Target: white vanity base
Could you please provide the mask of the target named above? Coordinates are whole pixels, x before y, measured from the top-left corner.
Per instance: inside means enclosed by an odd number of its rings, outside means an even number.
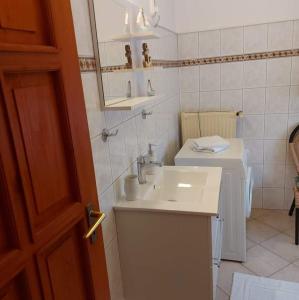
[[[115,208],[121,266],[126,300],[196,300],[200,299],[209,300],[215,299],[217,277],[221,254],[222,223],[217,217],[208,215],[182,214],[175,212],[165,212],[125,210]]]

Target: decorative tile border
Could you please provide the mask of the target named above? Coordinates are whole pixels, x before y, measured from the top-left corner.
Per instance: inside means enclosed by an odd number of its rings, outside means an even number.
[[[288,50],[274,51],[254,53],[244,54],[238,55],[222,56],[206,58],[180,60],[180,67],[211,64],[222,63],[236,62],[247,61],[267,59],[278,58],[286,57],[299,56],[299,49],[295,49],[293,50]]]
[[[112,72],[116,71],[125,70],[130,70],[130,68],[129,68],[125,65],[118,65],[114,66],[107,66],[101,67],[101,72],[104,73]]]
[[[181,66],[181,62],[177,60],[157,60],[159,59],[155,60],[156,59],[152,60],[152,62],[153,66],[157,66],[165,68],[176,68]]]
[[[152,60],[153,66],[157,66],[165,68],[172,68],[193,66],[200,65],[213,64],[235,62],[249,61],[267,59],[279,58],[286,57],[299,56],[299,49],[292,50],[288,50],[274,51],[254,53],[235,55],[212,57],[191,59],[177,60]],[[95,58],[79,57],[80,66],[81,72],[96,71],[96,67]],[[120,70],[124,70],[128,69],[126,65],[119,65],[117,66],[106,66],[101,68],[102,73],[111,72]]]
[[[80,69],[81,72],[92,72],[96,71],[96,61],[94,57],[79,57],[79,61]]]

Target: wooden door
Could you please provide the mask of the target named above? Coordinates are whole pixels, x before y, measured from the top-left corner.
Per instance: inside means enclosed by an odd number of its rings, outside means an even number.
[[[64,299],[98,299],[105,300],[110,299],[101,229],[96,243],[83,239],[84,232],[88,229],[86,208],[90,203],[94,209],[98,209],[98,205],[91,150],[73,27],[71,11],[69,0],[0,0],[0,7],[0,299]]]

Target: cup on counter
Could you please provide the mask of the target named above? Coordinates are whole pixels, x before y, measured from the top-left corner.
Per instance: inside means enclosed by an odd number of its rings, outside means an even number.
[[[129,175],[125,177],[124,184],[124,189],[126,197],[126,200],[131,201],[133,201],[137,199],[138,187],[139,184],[137,175]]]

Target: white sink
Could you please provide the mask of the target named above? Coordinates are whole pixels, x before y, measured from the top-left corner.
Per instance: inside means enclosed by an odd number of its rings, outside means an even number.
[[[164,166],[156,176],[149,176],[147,184],[140,185],[138,199],[134,201],[129,201],[123,200],[118,202],[114,209],[133,209],[148,210],[171,211],[216,215],[218,212],[218,201],[220,188],[221,174],[221,168],[215,167],[202,167]]]

